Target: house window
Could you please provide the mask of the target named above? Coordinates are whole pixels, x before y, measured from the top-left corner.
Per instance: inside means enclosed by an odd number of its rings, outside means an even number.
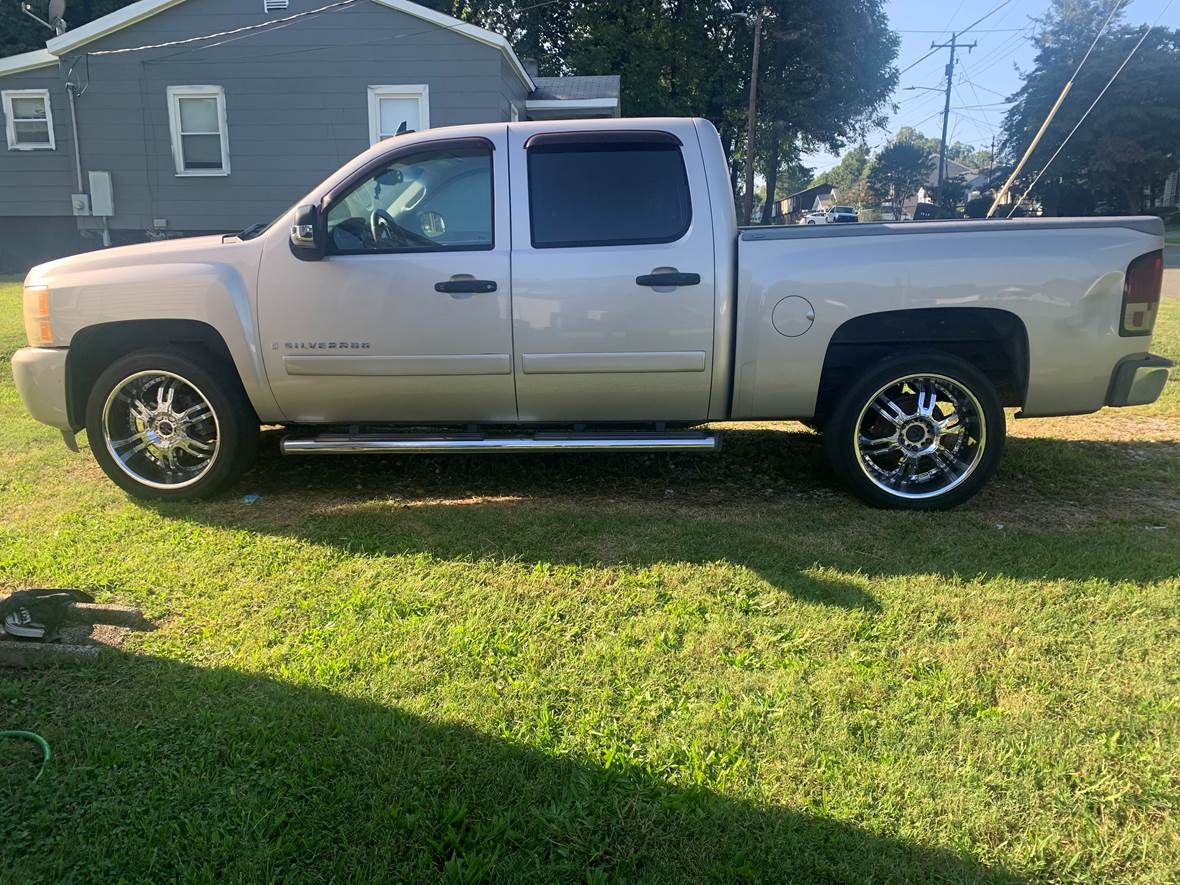
[[[230,173],[224,89],[219,86],[172,86],[167,88],[172,148],[177,176],[224,176]]]
[[[370,145],[403,131],[421,131],[429,128],[428,85],[384,85],[368,87],[368,102]]]
[[[10,90],[0,93],[5,121],[8,149],[13,150],[54,150],[55,144],[52,115],[48,90],[40,89]]]

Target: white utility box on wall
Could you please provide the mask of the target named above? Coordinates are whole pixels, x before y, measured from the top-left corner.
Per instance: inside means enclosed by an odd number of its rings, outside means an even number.
[[[90,215],[101,217],[111,217],[115,214],[114,209],[112,179],[111,173],[107,171],[89,171]]]

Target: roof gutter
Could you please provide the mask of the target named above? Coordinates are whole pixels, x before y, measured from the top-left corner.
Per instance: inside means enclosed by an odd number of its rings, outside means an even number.
[[[10,75],[53,65],[58,63],[57,57],[45,49],[41,49],[6,57],[0,59],[0,76]]]

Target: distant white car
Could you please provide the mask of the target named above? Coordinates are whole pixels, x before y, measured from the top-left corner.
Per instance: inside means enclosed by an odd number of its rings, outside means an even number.
[[[807,213],[799,223],[803,224],[855,223],[859,221],[858,213],[854,208],[845,206],[836,206],[826,211],[815,211]]]

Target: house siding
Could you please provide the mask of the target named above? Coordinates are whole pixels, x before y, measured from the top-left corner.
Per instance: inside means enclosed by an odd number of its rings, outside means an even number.
[[[510,110],[514,105],[517,109],[521,120],[525,119],[525,106],[528,96],[528,90],[512,68],[508,61],[501,56],[501,72],[500,81],[502,88],[501,94],[502,102],[502,114],[500,119],[511,120]]]
[[[169,231],[209,231],[233,229],[274,217],[350,158],[368,147],[368,85],[428,84],[431,127],[507,120],[510,95],[523,104],[524,86],[498,49],[418,18],[367,2],[216,46],[180,46],[84,59],[81,54],[144,45],[234,29],[316,6],[309,0],[294,0],[287,12],[264,16],[261,0],[245,5],[239,0],[190,0],[63,56],[63,68],[80,58],[75,70],[86,91],[77,101],[83,169],[111,172],[116,214],[110,221],[112,229],[146,230],[163,218]],[[224,88],[231,173],[227,176],[177,177],[171,150],[167,86],[212,85]],[[70,142],[59,133],[55,160],[65,164],[43,175],[45,183],[61,176],[66,200],[32,185],[23,200],[10,198],[7,172],[0,197],[0,215],[56,214],[59,203],[68,215],[72,180]],[[49,68],[1,79],[55,89],[54,112],[58,132],[68,116],[60,71]],[[100,218],[79,219],[83,228],[101,226]],[[23,180],[27,174],[10,163],[14,175]]]
[[[54,132],[55,150],[10,151],[0,132],[0,215],[29,217],[72,216],[70,197],[76,190],[76,179],[73,161],[73,144],[66,92],[57,65],[0,76],[0,90],[47,89],[50,94],[50,106]]]

